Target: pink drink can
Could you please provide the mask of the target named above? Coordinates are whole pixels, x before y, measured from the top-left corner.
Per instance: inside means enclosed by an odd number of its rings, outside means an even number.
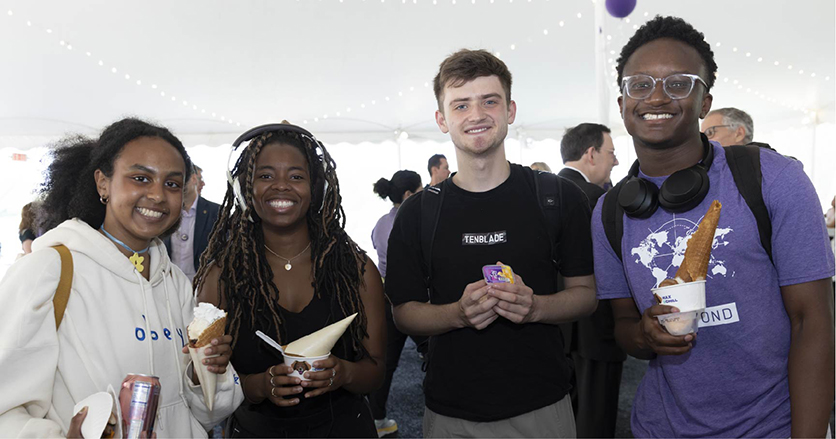
[[[122,415],[122,426],[123,438],[129,439],[150,438],[153,432],[158,407],[161,385],[158,377],[139,374],[128,374],[122,384],[119,397]]]

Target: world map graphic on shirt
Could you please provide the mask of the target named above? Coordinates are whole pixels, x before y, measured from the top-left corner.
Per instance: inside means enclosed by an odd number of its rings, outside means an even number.
[[[677,218],[674,213],[673,219],[663,224],[655,230],[648,229],[649,233],[630,253],[634,258],[634,263],[641,264],[649,270],[656,281],[654,288],[658,287],[661,282],[667,278],[673,278],[683,259],[688,242],[692,234],[698,229],[698,224],[686,218]],[[715,257],[717,248],[729,245],[727,237],[734,230],[730,228],[722,228],[718,227],[715,232],[708,269],[708,278],[715,276],[734,276],[734,271],[729,272],[726,262]]]

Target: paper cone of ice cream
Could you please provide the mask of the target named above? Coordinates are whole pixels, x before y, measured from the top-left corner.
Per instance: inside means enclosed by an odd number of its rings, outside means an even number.
[[[226,312],[217,308],[212,304],[203,302],[194,309],[194,320],[188,325],[189,345],[189,350],[193,363],[194,370],[200,381],[205,403],[209,411],[213,410],[214,399],[216,391],[217,374],[209,371],[208,366],[203,364],[203,360],[206,358],[205,349],[210,346],[210,340],[224,336],[226,321]],[[218,356],[216,354],[207,358]]]
[[[303,337],[287,345],[284,350],[287,354],[291,354],[304,357],[314,357],[328,354],[336,343],[346,330],[358,313],[355,313],[318,331]]]

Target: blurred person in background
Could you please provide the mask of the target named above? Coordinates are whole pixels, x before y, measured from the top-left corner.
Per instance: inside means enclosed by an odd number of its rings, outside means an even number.
[[[701,131],[711,140],[718,142],[721,146],[744,145],[753,142],[753,120],[749,114],[736,108],[729,107],[710,111],[701,124]]]
[[[434,154],[428,161],[428,169],[431,179],[429,186],[434,186],[440,183],[450,175],[449,165],[445,156],[441,154]]]
[[[163,240],[173,264],[178,265],[191,282],[194,277],[200,264],[200,257],[207,247],[212,229],[219,215],[220,205],[207,200],[201,196],[201,189],[204,184],[201,175],[199,166],[193,165],[193,172],[184,189],[183,202],[180,225],[173,235]]]
[[[422,184],[420,176],[416,172],[408,170],[399,170],[389,180],[381,178],[374,184],[373,191],[383,199],[388,198],[393,204],[390,212],[382,216],[376,224],[372,232],[372,242],[378,254],[378,265],[381,276],[385,279],[388,241],[398,210],[402,202],[422,190]],[[394,373],[397,367],[407,336],[398,330],[394,323],[391,303],[387,298],[386,309],[387,339],[386,354],[386,373],[383,385],[368,396],[379,437],[397,432],[398,428],[396,420],[387,417],[386,406]],[[414,336],[413,339],[421,355],[426,352],[426,337]]]
[[[609,300],[599,300],[597,309],[592,315],[579,319],[575,322],[562,324],[566,354],[571,356],[574,366],[574,383],[571,393],[578,437],[614,437],[618,410],[618,398],[623,366],[626,356],[616,343],[614,335],[613,311]],[[618,164],[609,128],[601,124],[583,123],[566,130],[561,141],[561,153],[565,166],[558,174],[576,184],[586,196],[589,202],[590,210],[594,210],[600,196],[606,192],[604,185],[609,182],[612,168]]]
[[[552,172],[550,167],[544,162],[535,162],[530,165],[531,170],[539,171]]]
[[[593,210],[598,197],[603,194],[605,184],[610,181],[612,168],[619,165],[609,127],[600,124],[588,123],[583,123],[566,131],[561,141],[561,154],[565,167],[557,174],[576,183],[590,199],[590,204]]]
[[[27,254],[31,253],[31,246],[36,237],[36,216],[38,207],[36,202],[29,202],[22,208],[21,217],[21,222],[19,226],[19,236],[22,246],[23,254]]]

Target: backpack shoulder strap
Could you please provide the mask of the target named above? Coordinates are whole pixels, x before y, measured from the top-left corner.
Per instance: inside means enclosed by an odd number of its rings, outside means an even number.
[[[761,243],[772,262],[772,256],[771,237],[772,229],[768,211],[763,198],[762,189],[762,175],[760,161],[760,150],[758,146],[736,145],[724,148],[726,159],[736,185],[739,191],[755,218]]]
[[[73,275],[73,260],[69,249],[64,245],[53,246],[59,253],[61,264],[61,271],[58,285],[53,300],[56,330],[60,327],[69,298],[72,285]]]
[[[537,171],[534,176],[535,195],[536,195],[540,209],[546,220],[549,239],[551,246],[551,255],[553,264],[559,269],[560,260],[558,253],[560,234],[562,195],[562,183],[558,175],[548,172]]]
[[[621,252],[621,242],[623,235],[623,209],[618,202],[618,197],[622,188],[628,177],[626,177],[617,184],[604,195],[604,199],[602,207],[602,220],[604,232],[611,247],[619,260],[623,260]]]
[[[437,186],[429,186],[421,193],[421,248],[426,270],[428,288],[431,288],[432,270],[432,255],[433,243],[440,215],[441,207],[444,195],[443,189],[446,184],[446,180]]]

